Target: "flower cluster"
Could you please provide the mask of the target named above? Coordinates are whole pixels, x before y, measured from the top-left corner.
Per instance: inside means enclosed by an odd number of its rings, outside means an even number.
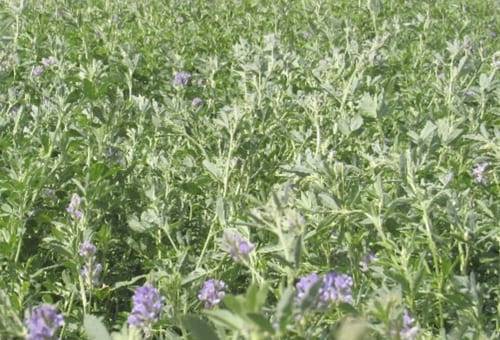
[[[57,312],[56,308],[48,304],[44,304],[32,310],[30,317],[25,320],[25,323],[28,330],[27,340],[45,340],[54,339],[56,333],[58,329],[64,325],[64,320],[62,315]]]
[[[189,83],[192,77],[192,76],[190,73],[183,71],[176,73],[173,80],[173,84],[177,86],[187,86]]]
[[[92,266],[92,265],[85,264],[82,268],[80,272],[80,274],[86,283],[90,286],[94,286],[98,284],[99,283],[100,275],[102,272],[102,265],[99,263],[97,263]]]
[[[204,103],[203,99],[199,98],[200,97],[195,97],[192,101],[191,105],[196,108],[202,106]]]
[[[308,296],[311,289],[316,283],[320,281],[320,279],[319,275],[315,273],[311,273],[311,274],[305,276],[299,279],[299,280],[296,284],[296,300],[298,304],[302,303],[307,296]]]
[[[199,300],[204,303],[205,308],[212,308],[219,304],[225,295],[225,287],[226,287],[224,282],[219,280],[210,279],[204,282],[203,286],[198,295]]]
[[[83,216],[83,212],[80,210],[81,200],[80,196],[78,194],[74,193],[71,198],[71,200],[69,204],[66,208],[66,210],[73,218],[77,219],[81,219]]]
[[[223,246],[228,253],[230,254],[234,261],[242,261],[248,259],[250,252],[255,249],[255,245],[243,237],[242,235],[235,231],[229,231],[225,230],[223,237]]]
[[[42,65],[38,65],[34,67],[32,71],[32,76],[35,77],[39,77],[44,71],[44,67]]]
[[[313,273],[303,277],[296,283],[296,300],[298,304],[302,304],[306,298],[313,294],[312,299],[314,302],[315,307],[320,309],[326,307],[331,303],[338,302],[353,303],[352,292],[353,281],[351,277],[347,275],[334,272],[329,272],[323,276]],[[320,284],[319,288],[317,292],[312,292],[311,289],[318,284]]]
[[[149,283],[146,283],[142,286],[137,288],[132,299],[133,303],[132,311],[128,318],[128,324],[141,329],[148,329],[152,324],[158,320],[163,306],[163,299],[158,290]]]
[[[86,241],[82,242],[79,248],[79,255],[85,258],[89,258],[95,255],[97,249],[95,245],[90,242],[89,240],[84,240]]]
[[[52,65],[56,64],[56,59],[52,56],[51,56],[47,58],[42,58],[42,60],[41,62],[43,66],[47,68],[48,67],[52,66]]]
[[[483,162],[475,165],[472,172],[472,175],[476,183],[481,184],[486,184],[486,180],[485,171],[489,164],[487,162]]]
[[[38,77],[41,75],[42,75],[46,68],[48,68],[53,65],[56,64],[56,59],[52,56],[51,56],[47,58],[42,58],[41,65],[38,65],[33,68],[32,72],[32,76],[34,77]]]
[[[96,261],[95,255],[97,250],[96,246],[86,239],[80,246],[79,250],[79,254],[83,257],[85,263],[80,271],[80,274],[84,281],[88,286],[94,286],[98,284],[101,272],[102,272],[102,265]]]
[[[400,335],[401,339],[406,340],[413,340],[417,337],[419,329],[418,327],[414,325],[415,320],[411,317],[407,310],[405,309],[403,313],[403,326],[400,332]]]

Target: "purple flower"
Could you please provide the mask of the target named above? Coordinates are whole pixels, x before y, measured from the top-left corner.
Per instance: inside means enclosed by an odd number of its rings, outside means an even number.
[[[83,212],[78,208],[80,208],[81,200],[80,196],[78,194],[74,193],[69,204],[66,209],[66,210],[73,218],[77,219],[81,219],[83,215]]]
[[[57,313],[56,308],[48,304],[44,304],[32,310],[30,317],[25,320],[25,323],[28,330],[27,340],[45,340],[54,339],[57,331],[60,327],[64,325],[64,320],[62,315]]]
[[[308,297],[309,291],[321,278],[318,274],[314,273],[310,274],[305,276],[299,279],[299,280],[296,285],[296,289],[297,293],[296,298],[297,303],[301,304],[307,295]]]
[[[301,278],[296,285],[296,300],[298,304],[302,304],[307,296],[310,294],[310,289],[319,282],[321,282],[321,286],[316,296],[313,296],[314,303],[318,309],[326,307],[331,303],[338,302],[348,303],[352,304],[353,300],[352,295],[352,290],[353,282],[351,277],[347,275],[334,272],[330,272],[323,276],[320,276],[315,273],[310,274]]]
[[[51,56],[47,58],[42,58],[42,60],[41,62],[44,67],[49,67],[55,64],[56,63],[56,59],[52,56]]]
[[[97,250],[95,245],[90,242],[89,240],[85,240],[80,246],[79,251],[80,256],[81,256],[85,258],[90,258],[95,255],[96,251]]]
[[[80,272],[80,274],[82,277],[85,283],[91,286],[95,286],[99,283],[100,275],[102,271],[102,265],[99,263],[92,264],[94,263],[90,264],[85,264],[82,268]]]
[[[198,295],[199,300],[204,303],[205,308],[212,308],[219,304],[225,295],[225,287],[226,287],[224,282],[219,280],[210,279],[204,282],[203,286]]]
[[[35,77],[39,77],[44,71],[44,67],[40,65],[39,65],[35,67],[34,67],[32,71],[32,76]]]
[[[95,286],[99,281],[100,275],[102,271],[102,265],[96,262],[95,254],[97,250],[95,245],[91,242],[89,240],[85,240],[80,246],[79,251],[80,256],[84,258],[85,263],[81,270],[80,269],[80,274],[86,284],[90,286]]]
[[[192,101],[191,105],[194,107],[199,107],[203,105],[204,103],[204,102],[201,98],[197,97],[195,97]]]
[[[483,162],[483,163],[476,164],[473,169],[472,174],[473,177],[477,184],[486,184],[486,182],[485,171],[489,164],[487,162]]]
[[[369,268],[368,268],[371,263],[376,260],[376,255],[372,252],[367,253],[369,254],[364,255],[359,263],[359,264],[361,268],[359,269],[364,272],[368,271]]]
[[[229,231],[225,230],[223,237],[223,244],[226,251],[230,254],[234,261],[242,261],[248,259],[250,252],[256,247],[254,245],[242,236],[242,235],[235,231]]]
[[[415,320],[411,317],[406,309],[405,309],[403,313],[403,326],[400,332],[400,335],[401,339],[406,340],[412,340],[416,339],[419,330],[418,326],[414,326],[414,324]]]
[[[176,73],[173,80],[173,84],[177,86],[187,86],[189,83],[192,77],[192,76],[190,73],[183,71]]]
[[[153,323],[157,321],[163,307],[163,299],[158,290],[149,283],[145,283],[142,287],[138,287],[135,291],[133,298],[133,306],[132,311],[128,318],[129,325],[144,329],[149,328]]]
[[[323,281],[323,285],[320,290],[319,294],[320,298],[320,302],[323,304],[327,304],[331,302],[341,302],[348,303],[352,304],[353,300],[352,295],[352,291],[353,281],[351,277],[347,275],[343,274],[339,274],[335,272],[330,272],[325,275]]]

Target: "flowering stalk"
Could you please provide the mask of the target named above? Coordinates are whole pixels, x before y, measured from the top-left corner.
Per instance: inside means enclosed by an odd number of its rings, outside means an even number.
[[[223,238],[223,246],[230,255],[235,262],[242,262],[248,259],[251,252],[255,249],[255,245],[243,237],[242,235],[235,231],[224,231]]]
[[[487,168],[489,164],[486,162],[482,162],[484,163],[479,163],[475,165],[472,171],[472,175],[474,179],[474,181],[478,184],[485,184],[487,183],[486,179],[486,175],[485,173]]]
[[[411,317],[407,310],[405,309],[403,313],[403,324],[402,328],[400,332],[400,336],[402,340],[415,340],[417,336],[419,331],[419,327],[414,325],[415,320]]]
[[[58,313],[56,308],[52,305],[44,304],[32,310],[30,317],[26,318],[25,324],[28,330],[28,333],[26,337],[27,340],[48,340],[55,339],[55,336],[58,329],[64,325],[64,319],[62,315]]]
[[[186,86],[190,83],[192,76],[189,72],[182,71],[176,73],[173,80],[173,84],[176,86]]]
[[[85,289],[88,288],[89,294],[89,299],[88,304],[90,304],[92,296],[92,288],[99,283],[100,275],[102,271],[102,265],[96,261],[96,256],[95,256],[97,249],[95,245],[88,240],[81,243],[79,250],[79,255],[84,259],[84,264],[80,270],[81,294],[84,306],[85,313],[87,304],[86,295]]]
[[[137,288],[132,299],[133,303],[133,307],[128,319],[128,324],[133,327],[143,332],[146,338],[151,337],[151,329],[153,324],[158,321],[160,315],[163,307],[163,303],[164,299],[156,288],[149,283],[145,283],[142,287]]]
[[[208,309],[216,306],[221,302],[225,295],[225,287],[226,287],[224,282],[219,280],[210,279],[204,282],[203,286],[198,295],[199,300],[204,303],[204,307]]]
[[[80,210],[81,200],[80,196],[78,194],[74,193],[71,198],[71,200],[69,204],[66,209],[66,210],[74,219],[79,220],[83,217],[83,212]]]
[[[353,281],[351,277],[347,275],[334,272],[329,272],[323,276],[313,273],[310,274],[301,278],[296,285],[296,302],[300,305],[304,305],[304,302],[312,300],[314,309],[323,309],[327,307],[332,303],[336,303],[340,302],[352,304],[353,302],[352,291]],[[318,292],[312,292],[311,289],[319,284],[320,286]]]

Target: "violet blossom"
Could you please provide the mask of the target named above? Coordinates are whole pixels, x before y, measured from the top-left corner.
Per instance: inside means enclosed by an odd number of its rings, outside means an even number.
[[[229,231],[225,230],[223,237],[223,246],[233,259],[235,261],[242,261],[247,260],[251,251],[255,249],[255,245],[243,237],[242,235],[235,231]]]
[[[58,329],[64,325],[64,319],[62,315],[58,313],[56,308],[53,305],[45,304],[40,306],[33,309],[31,313],[30,317],[25,320],[25,323],[28,330],[27,340],[44,340],[55,339],[55,335]]]
[[[177,86],[187,86],[189,83],[192,77],[192,76],[190,73],[183,71],[176,73],[173,80],[173,84]]]
[[[225,295],[225,284],[223,281],[212,279],[208,279],[210,280],[205,281],[198,295],[199,300],[204,303],[205,308],[213,308],[221,302]]]
[[[484,163],[479,163],[474,166],[472,173],[472,175],[476,183],[481,184],[486,184],[486,179],[485,174],[486,168],[487,168],[489,164],[486,162],[482,162]]]
[[[312,273],[301,278],[296,285],[296,302],[301,305],[311,293],[311,288],[319,282],[321,282],[319,289],[312,297],[313,303],[318,310],[326,307],[330,304],[339,302],[352,304],[353,302],[352,291],[353,281],[351,277],[347,275],[334,272],[330,272],[322,276],[315,273]]]
[[[83,212],[80,210],[81,200],[80,196],[78,194],[74,193],[71,198],[71,200],[69,204],[66,208],[66,210],[73,218],[77,219],[81,219],[83,216]]]
[[[197,97],[195,97],[192,101],[191,105],[193,106],[191,107],[196,107],[194,108],[201,107],[204,103],[204,102],[201,98]]]
[[[133,307],[128,319],[128,324],[135,327],[145,330],[149,329],[152,325],[154,323],[158,320],[163,307],[163,298],[155,287],[149,283],[145,283],[144,285],[136,289],[132,299],[133,303]]]
[[[412,340],[416,339],[419,330],[418,326],[414,325],[415,320],[411,317],[407,310],[405,309],[403,313],[403,326],[400,332],[400,335],[401,339],[406,340]]]

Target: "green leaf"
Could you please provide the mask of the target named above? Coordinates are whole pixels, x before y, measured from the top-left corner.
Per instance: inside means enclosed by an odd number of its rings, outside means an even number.
[[[205,321],[199,317],[192,315],[188,315],[183,318],[183,323],[187,330],[190,331],[191,335],[194,339],[203,340],[219,340],[219,338],[211,326]]]
[[[267,296],[268,291],[268,287],[265,283],[260,289],[255,283],[248,288],[246,296],[247,305],[249,311],[254,313],[258,312],[265,303]]]
[[[240,317],[234,314],[227,310],[209,310],[204,312],[213,322],[224,327],[229,328],[233,330],[240,331],[248,328],[247,322]]]
[[[199,268],[192,271],[186,276],[183,279],[181,283],[181,285],[184,285],[193,281],[206,275],[207,271],[203,269]]]
[[[300,267],[302,251],[303,247],[302,235],[300,235],[296,238],[295,242],[294,253],[294,265],[295,269],[298,269]]]
[[[222,170],[215,164],[206,159],[202,162],[203,165],[215,178],[220,180],[223,176],[222,174]]]
[[[352,117],[350,123],[350,131],[353,131],[351,132],[358,130],[363,124],[363,119],[361,115],[356,115]]]
[[[339,210],[339,207],[334,199],[329,194],[325,193],[321,193],[317,195],[320,199],[323,205],[333,210]]]
[[[347,303],[339,303],[338,308],[338,309],[344,313],[348,314],[357,315],[359,314],[357,310],[351,304]]]
[[[359,109],[361,113],[362,114],[367,117],[376,118],[377,118],[377,102],[376,98],[371,96],[370,94],[365,92],[362,97],[358,105],[359,105]]]
[[[367,0],[367,6],[369,10],[374,16],[378,16],[381,11],[382,7],[382,4],[380,0]]]
[[[484,91],[488,90],[491,84],[491,79],[486,74],[482,73],[479,78],[479,84],[482,91]]]
[[[433,136],[434,136],[434,132],[436,129],[436,125],[434,125],[431,121],[427,121],[426,124],[420,133],[420,140],[425,141],[423,142],[429,143]]]
[[[282,333],[286,328],[287,323],[289,322],[292,316],[292,309],[293,305],[294,291],[292,287],[288,287],[283,293],[277,305],[276,310],[276,316],[279,324],[279,328]]]
[[[146,275],[142,275],[135,277],[130,280],[126,281],[120,281],[115,283],[111,289],[111,291],[115,290],[120,288],[129,286],[142,279],[146,277]]]
[[[224,203],[223,199],[220,195],[217,199],[216,204],[216,213],[219,220],[219,223],[222,225],[220,226],[224,226],[226,225],[226,221]]]
[[[143,221],[139,221],[139,219],[134,215],[132,216],[130,216],[128,220],[128,225],[133,231],[141,233],[151,228],[153,226],[148,224],[147,224]]]
[[[89,340],[111,340],[111,337],[106,328],[100,319],[95,316],[91,315],[85,315],[83,325],[84,323],[84,329],[87,336]]]
[[[351,131],[351,123],[347,118],[343,117],[342,117],[338,119],[337,124],[339,129],[341,133],[347,136],[350,135]]]
[[[251,321],[255,323],[260,330],[263,331],[273,334],[274,334],[274,330],[271,323],[270,323],[268,319],[263,316],[262,314],[254,313],[250,313],[246,315]]]
[[[122,327],[120,332],[113,332],[112,335],[112,340],[133,340],[137,339],[137,333],[135,328],[131,328],[131,332],[129,334],[129,329],[127,323],[125,323]]]
[[[247,309],[246,302],[243,296],[240,296],[226,295],[223,300],[224,306],[228,308],[231,311],[237,314],[242,315],[246,312],[247,312]]]

